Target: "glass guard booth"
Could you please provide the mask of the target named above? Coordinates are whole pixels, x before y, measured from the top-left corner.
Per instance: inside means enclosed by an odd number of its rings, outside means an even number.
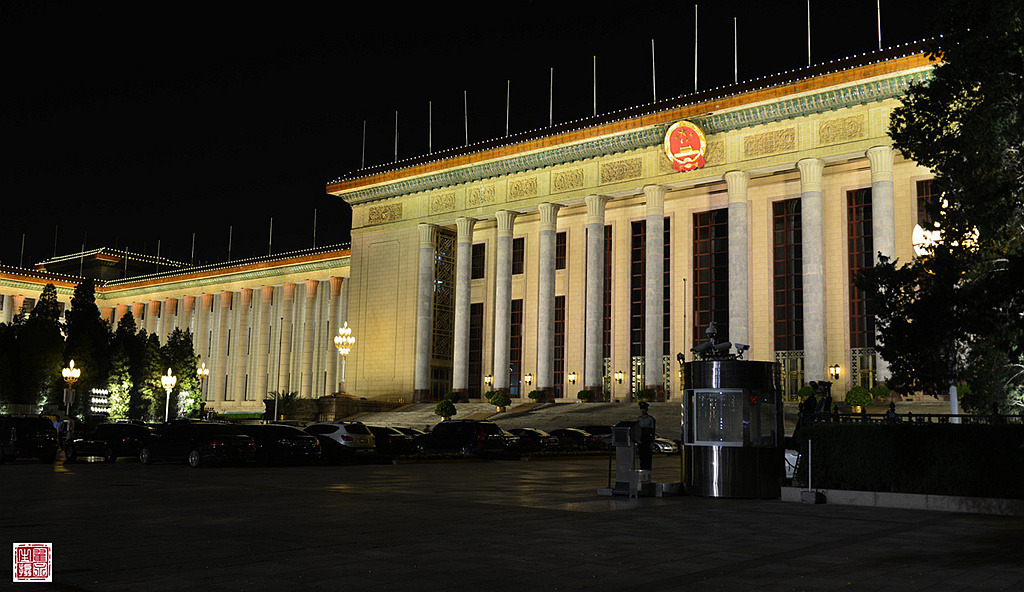
[[[748,498],[776,498],[780,497],[784,468],[782,393],[777,363],[729,359],[691,362],[686,364],[682,418],[682,431],[684,446],[682,457],[684,482],[687,494],[717,497]]]

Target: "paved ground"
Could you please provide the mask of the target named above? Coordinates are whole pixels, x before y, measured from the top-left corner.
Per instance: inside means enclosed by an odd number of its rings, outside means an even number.
[[[53,542],[55,583],[14,585],[19,590],[111,591],[314,590],[693,590],[912,590],[1024,590],[1024,519],[999,517],[704,498],[600,498],[594,490],[606,484],[607,462],[600,459],[474,462],[278,468],[190,468],[182,465],[96,464],[44,465],[23,460],[0,467],[3,494],[0,512],[0,548],[11,549],[11,542]],[[678,457],[656,458],[655,480],[678,480]]]

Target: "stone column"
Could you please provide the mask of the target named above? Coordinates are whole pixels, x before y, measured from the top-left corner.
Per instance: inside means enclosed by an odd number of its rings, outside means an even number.
[[[300,396],[306,398],[312,398],[312,364],[314,344],[315,314],[317,290],[319,284],[318,280],[306,280],[305,285],[305,301],[303,325],[303,343],[301,369]]]
[[[876,146],[867,150],[866,155],[870,162],[872,190],[872,240],[876,265],[880,254],[891,259],[895,257],[894,185],[893,180],[893,152],[890,146]],[[876,381],[884,382],[889,378],[890,374],[887,362],[881,358],[880,354],[876,353]]]
[[[234,400],[232,394],[227,391],[227,383],[229,372],[227,362],[232,298],[233,294],[231,291],[220,291],[220,311],[216,336],[217,349],[216,354],[216,360],[211,369],[210,379],[214,386],[213,391],[215,400]],[[219,393],[222,397],[216,398]]]
[[[164,302],[163,313],[162,317],[161,342],[166,343],[170,332],[175,328],[176,328],[174,322],[177,311],[178,298],[166,298]]]
[[[212,353],[210,349],[211,333],[211,329],[209,325],[210,319],[210,314],[213,302],[213,294],[203,293],[200,298],[199,310],[196,313],[197,317],[196,324],[196,341],[198,353],[203,360],[200,360],[200,364],[205,360],[209,369],[213,359]],[[205,381],[209,383],[209,378]]]
[[[556,271],[555,266],[557,235],[557,217],[561,205],[552,203],[543,203],[539,205],[540,225],[538,247],[538,280],[537,345],[537,388],[545,393],[545,399],[549,401],[553,400],[555,391],[554,376],[555,310],[555,283]]]
[[[0,316],[0,322],[11,324],[14,315],[13,306],[13,299],[11,295],[3,295],[3,313],[1,318]]]
[[[471,299],[471,285],[473,233],[476,219],[460,217],[456,219],[457,233],[456,286],[453,362],[453,391],[464,401],[469,399],[469,342]]]
[[[240,291],[240,307],[237,311],[237,328],[234,334],[233,345],[233,389],[239,395],[241,400],[246,400],[247,385],[245,380],[248,357],[247,351],[249,343],[248,332],[250,317],[250,308],[253,289],[243,287]]]
[[[587,212],[586,289],[584,368],[583,384],[585,388],[598,394],[598,400],[603,400],[603,306],[604,284],[604,234],[606,197],[598,195],[586,195]]]
[[[339,298],[344,278],[340,277],[329,277],[330,290],[329,307],[329,317],[328,321],[329,327],[326,360],[326,394],[331,394],[339,391],[339,386],[337,382],[338,352],[334,345],[333,339],[338,333],[339,325]]]
[[[512,249],[514,222],[517,213],[505,210],[497,211],[496,270],[495,280],[494,353],[493,357],[494,391],[508,392],[510,384],[510,352]]]
[[[178,325],[183,331],[191,329],[192,312],[195,305],[195,296],[184,296],[182,299],[182,307],[179,313],[179,321]],[[195,334],[193,334],[193,342],[195,346]]]
[[[728,265],[729,287],[728,301],[729,305],[729,317],[728,337],[730,341],[749,345],[749,321],[748,224],[748,215],[747,198],[749,174],[743,171],[729,171],[725,175],[728,191]]]
[[[644,367],[645,387],[654,390],[659,401],[663,401],[665,393],[663,376],[664,280],[664,198],[667,190],[664,186],[649,185],[644,187],[646,206],[645,308],[645,332]]]
[[[282,322],[280,334],[280,344],[279,376],[277,392],[282,393],[290,393],[290,373],[293,308],[293,301],[296,284],[291,282],[283,284]]]
[[[137,330],[140,329],[145,329],[145,325],[143,321],[143,313],[147,304],[139,302],[135,302],[131,304],[133,317],[135,321]]]
[[[419,227],[419,246],[416,337],[414,387],[414,402],[430,402],[430,370],[433,316],[434,247],[437,227],[432,224],[420,223]]]
[[[114,311],[114,307],[110,306],[104,306],[100,308],[101,320],[109,325],[112,321]],[[5,303],[5,314],[7,310],[6,302]]]
[[[269,370],[268,359],[270,331],[274,321],[270,316],[270,307],[274,290],[273,286],[262,286],[261,291],[261,306],[259,320],[259,334],[257,342],[256,387],[254,393],[261,400],[266,398],[268,393]]]
[[[158,333],[158,323],[160,311],[160,301],[154,300],[148,302],[146,319],[145,323],[145,327],[147,334],[154,334]]]
[[[796,165],[800,172],[803,295],[804,347],[804,382],[826,380],[826,334],[823,225],[822,177],[824,161],[816,158],[798,160]]]
[[[127,304],[120,304],[116,306],[115,316],[115,329],[118,323],[119,324],[121,319],[127,314],[129,308]]]
[[[13,295],[12,298],[12,317],[16,315],[21,315],[23,309],[25,296],[21,295]]]

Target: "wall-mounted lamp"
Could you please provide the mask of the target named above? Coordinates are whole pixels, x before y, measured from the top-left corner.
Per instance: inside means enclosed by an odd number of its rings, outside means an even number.
[[[840,367],[837,363],[829,367],[829,373],[831,377],[834,381],[838,381],[840,377]]]
[[[493,382],[493,376],[489,374],[484,376],[484,383],[488,386],[490,386]]]
[[[568,379],[571,384],[575,384],[577,381],[578,376],[576,372],[570,372],[567,376]]]
[[[615,371],[614,376],[615,379],[620,385],[623,381],[624,375],[622,371]]]
[[[531,385],[533,381],[533,377],[534,378],[532,373],[529,373],[524,376],[524,381],[527,385]]]

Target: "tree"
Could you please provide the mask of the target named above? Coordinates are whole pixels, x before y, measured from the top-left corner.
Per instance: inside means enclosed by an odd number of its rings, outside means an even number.
[[[130,397],[133,384],[131,378],[129,357],[124,344],[114,341],[112,346],[113,350],[110,357],[111,361],[108,376],[107,389],[109,394],[110,418],[130,418]]]
[[[936,38],[929,55],[938,62],[931,80],[911,88],[892,114],[890,133],[895,146],[904,156],[932,169],[941,199],[928,207],[943,237],[931,253],[898,270],[885,260],[861,284],[879,315],[880,350],[894,374],[889,385],[897,391],[916,388],[937,391],[955,381],[967,380],[972,396],[963,402],[969,408],[988,411],[993,402],[1004,408],[1024,405],[1024,267],[1024,21],[1024,4],[1010,0],[951,2],[940,12],[942,36]]]
[[[140,330],[136,335],[136,339],[141,345],[137,365],[133,365],[132,371],[133,391],[131,399],[131,417],[143,417],[156,421],[163,420],[166,394],[161,383],[161,377],[167,369],[156,334],[146,334],[145,330]]]
[[[83,369],[81,379],[75,384],[79,394],[72,407],[72,413],[84,414],[88,396],[93,388],[103,388],[107,383],[107,375],[109,363],[109,330],[100,317],[100,312],[95,302],[95,293],[92,280],[87,279],[76,286],[71,303],[71,307],[65,315],[65,331],[67,336],[64,349],[65,364],[68,360],[75,360],[77,366]]]
[[[59,322],[60,312],[54,284],[47,284],[29,316],[17,329],[18,389],[14,394],[12,402],[26,404],[49,404],[63,409],[61,366],[63,359],[64,339]]]
[[[192,334],[188,329],[175,328],[169,335],[167,342],[162,348],[162,355],[166,364],[177,378],[174,390],[171,395],[171,402],[179,401],[178,407],[171,412],[177,415],[188,417],[198,416],[202,398],[201,385],[197,373],[197,366],[198,356],[194,353]]]

